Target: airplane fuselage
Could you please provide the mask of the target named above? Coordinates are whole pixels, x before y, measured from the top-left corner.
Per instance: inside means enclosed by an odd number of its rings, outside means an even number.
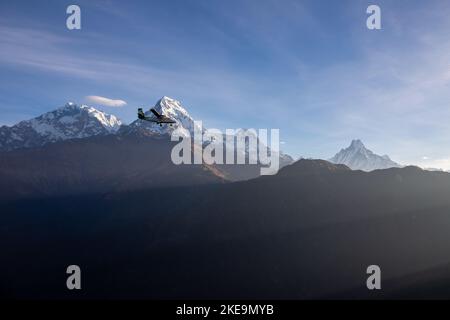
[[[176,121],[169,117],[165,115],[158,113],[154,108],[150,109],[150,111],[156,116],[152,117],[149,117],[145,115],[141,107],[138,110],[138,118],[145,121],[154,122],[160,125],[164,124],[168,124],[172,125],[172,124],[176,123]]]
[[[158,124],[165,123],[172,124],[177,122],[172,119],[166,116],[162,115],[161,117],[156,119],[156,121]]]

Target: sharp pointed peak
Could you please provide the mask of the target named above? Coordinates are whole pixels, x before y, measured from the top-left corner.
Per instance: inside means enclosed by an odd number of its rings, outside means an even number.
[[[366,148],[361,140],[357,139],[353,139],[349,147],[343,149],[330,159],[331,162],[344,164],[352,169],[357,170],[371,171],[377,169],[384,169],[392,167],[399,167],[400,165],[390,159],[387,155],[381,156],[374,153],[370,150]]]
[[[365,148],[365,146],[361,140],[359,139],[354,139],[351,141],[350,148],[356,148],[360,149],[361,148]]]
[[[160,100],[170,100],[175,101],[177,100],[168,96],[164,95]]]
[[[136,129],[139,131],[155,133],[160,134],[170,134],[173,130],[178,129],[185,130],[193,135],[195,127],[200,128],[198,124],[195,124],[193,119],[185,108],[181,103],[181,102],[173,98],[166,96],[162,96],[155,104],[153,108],[159,113],[169,117],[177,122],[171,126],[161,126],[151,122],[143,122],[139,120],[134,121],[132,125],[132,130]],[[144,113],[150,117],[153,117],[153,115],[148,109]],[[201,128],[202,132],[206,128]]]
[[[180,101],[177,100],[173,98],[171,98],[167,96],[163,96],[162,98],[157,101],[154,107],[158,112],[161,112],[166,114],[175,116],[177,114],[181,114],[185,116],[189,116],[189,114],[185,108],[183,106]]]
[[[163,97],[159,99],[155,105],[156,106],[163,104],[176,104],[181,105],[180,101],[177,100],[168,96],[163,96]]]

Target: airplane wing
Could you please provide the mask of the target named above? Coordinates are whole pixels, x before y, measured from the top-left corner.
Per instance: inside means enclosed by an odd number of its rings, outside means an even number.
[[[158,118],[162,117],[161,116],[155,109],[151,108],[150,111]]]

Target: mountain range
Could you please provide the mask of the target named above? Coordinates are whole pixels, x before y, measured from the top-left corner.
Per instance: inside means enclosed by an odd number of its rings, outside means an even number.
[[[259,176],[262,165],[258,162],[254,165],[221,164],[205,165],[174,165],[169,157],[175,142],[170,141],[170,134],[175,130],[193,137],[195,129],[204,133],[206,128],[195,128],[196,123],[179,101],[168,97],[162,97],[155,105],[155,110],[176,120],[173,126],[160,126],[149,121],[136,120],[128,125],[122,123],[118,118],[88,106],[69,103],[62,107],[27,121],[22,121],[11,127],[4,126],[0,127],[0,199],[94,193],[102,193],[141,189],[153,187],[169,187],[221,183],[253,179]],[[368,171],[400,166],[385,156],[378,156],[366,148],[360,140],[353,140],[350,146],[335,155],[329,162],[346,165],[350,169]],[[279,152],[280,169],[293,163],[292,157]],[[248,142],[235,152],[235,158],[239,152],[250,160],[250,146]],[[146,116],[153,116],[148,110]]]
[[[175,143],[170,141],[170,135],[173,130],[178,130],[192,136],[196,125],[193,119],[179,101],[168,97],[162,97],[155,105],[155,110],[176,120],[174,126],[160,126],[151,122],[136,120],[128,125],[123,124],[118,118],[88,106],[69,103],[62,107],[27,121],[22,121],[11,127],[4,126],[0,127],[0,199],[8,199],[76,194],[103,193],[152,188],[212,184],[253,179],[259,176],[262,165],[212,164],[174,166],[170,158],[171,151]],[[337,164],[344,164],[351,169],[368,171],[400,166],[385,156],[378,156],[366,148],[360,140],[353,140],[350,146],[336,154],[330,161]],[[279,152],[280,169],[293,163],[292,157]],[[235,151],[235,158],[239,152],[250,160],[249,143]],[[204,132],[208,129],[196,128]],[[153,116],[148,111],[146,116]]]
[[[179,101],[163,96],[155,105],[156,110],[173,118],[177,122],[172,126],[160,126],[155,123],[137,120],[128,125],[122,124],[115,116],[106,114],[91,107],[69,103],[62,107],[33,119],[21,122],[11,127],[0,127],[0,198],[30,197],[72,194],[101,193],[122,190],[136,190],[142,188],[208,184],[251,179],[260,176],[261,163],[243,165],[221,164],[208,165],[204,163],[200,165],[174,165],[171,160],[171,151],[176,142],[170,141],[170,133],[177,129],[187,135],[193,135],[195,123],[193,119]],[[293,162],[290,156],[280,153],[280,168]],[[235,150],[249,157],[248,144],[242,149]]]
[[[128,125],[123,124],[117,117],[85,105],[79,106],[70,102],[64,106],[30,120],[22,121],[12,127],[4,126],[0,127],[0,152],[26,148],[32,148],[41,147],[52,143],[74,139],[84,139],[97,136],[115,135],[119,136],[136,135],[143,137],[155,137],[169,135],[174,130],[193,136],[195,124],[193,119],[179,101],[165,96],[156,103],[154,108],[159,112],[169,116],[177,121],[173,126],[159,126],[151,122],[136,120]],[[401,166],[386,155],[380,156],[365,148],[364,144],[359,140],[353,140],[349,147],[340,151],[328,161],[338,164],[346,164],[350,169],[368,171]],[[257,177],[259,173],[260,166],[238,166],[216,165],[224,170],[224,174],[231,181],[235,181]],[[288,155],[282,152],[279,154],[280,160],[280,167],[290,164],[295,160]],[[244,149],[235,151],[245,154],[247,158],[249,154],[248,143]],[[206,128],[196,128],[205,133]],[[148,110],[146,116],[153,116]]]

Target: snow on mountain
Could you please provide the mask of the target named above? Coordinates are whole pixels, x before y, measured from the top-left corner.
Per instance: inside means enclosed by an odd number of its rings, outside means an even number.
[[[204,125],[200,128],[179,101],[166,96],[165,96],[157,102],[153,108],[159,113],[168,116],[177,122],[171,126],[167,125],[160,126],[156,123],[140,120],[136,120],[127,127],[123,127],[123,130],[140,131],[138,132],[147,133],[152,135],[157,134],[166,134],[170,135],[173,131],[177,129],[186,136],[189,135],[193,137],[195,128],[203,133],[208,130]],[[283,166],[292,163],[293,159],[290,156],[280,152],[280,162]],[[253,149],[247,142],[245,145],[245,150],[239,150],[236,152],[246,153],[248,159],[249,147]],[[154,118],[154,115],[150,112],[148,107],[148,111],[144,113],[146,116]],[[225,134],[223,137],[223,142],[227,141]],[[252,150],[251,155],[257,155],[257,153]],[[208,141],[203,144],[206,145],[210,143]],[[252,131],[247,132],[252,136]]]
[[[258,149],[260,145],[267,147],[267,153],[269,157],[273,152],[270,147],[266,145],[269,141],[264,142],[259,139],[258,135],[258,131],[252,130],[243,129],[239,129],[235,131],[234,143],[236,148],[236,154],[244,155],[245,159],[250,163],[254,163],[258,162],[259,156],[259,149]],[[278,153],[280,164],[280,168],[290,164],[294,162],[294,159],[290,155],[286,154],[279,150]],[[240,134],[242,139],[243,138],[247,137],[244,145],[238,142],[238,137]],[[225,145],[227,138],[226,134],[223,137],[224,147],[225,151]],[[249,143],[251,138],[256,143]]]
[[[93,136],[110,134],[127,135],[131,133],[145,136],[160,137],[168,137],[176,128],[183,135],[193,137],[196,130],[204,133],[208,130],[198,125],[178,100],[165,96],[152,107],[159,113],[167,116],[177,121],[172,125],[164,124],[160,126],[156,123],[137,119],[129,125],[124,125],[113,115],[109,115],[89,106],[83,105],[79,106],[73,103],[68,103],[63,107],[44,114],[36,118],[21,122],[11,127],[4,126],[0,128],[0,151],[7,151],[20,148],[39,147],[53,142],[76,138],[87,138]],[[258,157],[255,147],[246,141],[245,147],[235,152],[245,154],[246,159]],[[293,162],[290,156],[280,152],[280,168]],[[155,118],[146,106],[146,116]],[[204,146],[212,142],[205,141]],[[226,138],[224,134],[223,140],[225,144]],[[235,136],[235,144],[237,145]]]
[[[359,140],[353,140],[348,148],[344,149],[337,153],[333,158],[329,159],[330,162],[337,164],[345,164],[350,168],[354,170],[372,171],[378,169],[385,169],[393,167],[402,167],[399,164],[391,160],[387,155],[381,156],[374,153],[366,148],[363,143]]]
[[[36,147],[58,141],[77,138],[84,138],[97,135],[102,135],[116,133],[121,125],[121,121],[113,115],[109,115],[94,108],[84,105],[79,106],[70,102],[64,106],[53,111],[49,112],[30,120],[22,121],[12,127],[4,126],[0,127],[0,150],[7,151],[20,148]]]
[[[126,128],[123,130],[152,134],[166,134],[170,135],[174,130],[178,129],[185,136],[189,135],[193,138],[195,125],[193,119],[179,101],[166,96],[165,96],[157,102],[153,108],[159,113],[167,116],[175,120],[176,124],[170,125],[162,124],[162,125],[152,122],[138,119],[133,122]],[[144,113],[147,117],[156,118],[149,110],[151,108],[142,108],[148,110]],[[197,124],[197,129],[200,130],[200,128]]]

